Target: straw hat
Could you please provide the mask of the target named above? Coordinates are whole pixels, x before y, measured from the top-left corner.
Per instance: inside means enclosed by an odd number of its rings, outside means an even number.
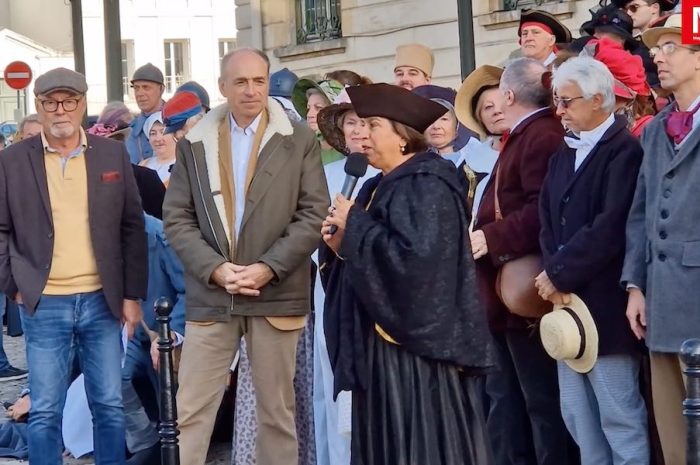
[[[584,302],[576,294],[570,294],[571,302],[566,305],[555,305],[553,311],[542,317],[540,323],[540,335],[544,348],[551,357],[558,361],[563,361],[573,370],[580,373],[588,373],[593,367],[598,357],[598,332],[590,312]]]
[[[487,87],[498,86],[504,69],[489,65],[484,65],[475,70],[464,80],[457,93],[455,101],[455,113],[460,123],[464,126],[479,133],[481,139],[485,138],[487,134],[484,127],[475,114],[476,102],[474,98],[483,88]]]
[[[675,14],[670,16],[669,16],[663,24],[663,26],[659,25],[648,29],[642,34],[642,40],[647,47],[651,48],[657,46],[658,40],[661,35],[668,34],[681,34],[682,18],[682,14]]]

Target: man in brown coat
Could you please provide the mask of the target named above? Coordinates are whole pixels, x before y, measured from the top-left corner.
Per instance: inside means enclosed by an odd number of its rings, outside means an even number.
[[[330,202],[320,156],[320,148],[313,133],[304,126],[290,121],[280,106],[268,98],[269,80],[269,62],[262,52],[252,49],[240,49],[227,54],[222,60],[219,86],[228,103],[211,110],[178,145],[177,158],[164,206],[165,228],[170,243],[182,260],[185,270],[187,309],[186,337],[181,358],[177,401],[179,410],[181,464],[200,465],[204,463],[217,409],[222,398],[229,369],[238,348],[241,337],[245,335],[256,395],[258,427],[256,459],[258,465],[297,464],[298,448],[294,418],[295,402],[293,383],[297,342],[310,307],[310,256],[320,241],[320,227]]]
[[[86,392],[93,416],[96,462],[103,464],[124,463],[125,426],[121,392],[121,320],[131,334],[142,318],[139,299],[145,298],[147,286],[147,248],[143,216],[137,188],[124,144],[84,133],[80,125],[86,110],[87,84],[83,75],[60,67],[38,77],[35,84],[36,107],[42,127],[41,134],[23,140],[4,151],[0,157],[0,291],[19,303],[26,342],[32,405],[28,422],[29,459],[32,464],[62,464],[61,418],[76,356],[84,375]]]
[[[511,131],[504,138],[497,165],[483,195],[472,233],[472,248],[477,265],[477,277],[499,353],[500,372],[487,377],[487,392],[491,401],[487,424],[498,464],[516,463],[533,446],[537,465],[567,465],[567,433],[560,413],[556,362],[545,353],[538,333],[531,328],[531,322],[509,313],[494,291],[498,269],[509,261],[539,251],[539,222],[538,199],[550,158],[563,141],[563,127],[550,108],[551,92],[541,81],[546,66],[531,58],[519,58],[508,64],[501,78],[500,89],[504,95],[503,115]],[[497,194],[503,219],[496,222],[495,199]]]

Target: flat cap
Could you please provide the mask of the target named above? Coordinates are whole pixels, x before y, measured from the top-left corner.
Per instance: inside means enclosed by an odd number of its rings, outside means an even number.
[[[131,82],[132,84],[136,81],[147,81],[154,82],[161,85],[164,85],[164,79],[163,74],[160,69],[151,63],[147,63],[136,70],[133,75]]]
[[[68,91],[77,94],[84,94],[88,91],[88,86],[84,75],[63,67],[53,69],[43,74],[36,79],[34,86],[34,93],[36,96],[41,95],[46,95],[52,92],[59,91]]]

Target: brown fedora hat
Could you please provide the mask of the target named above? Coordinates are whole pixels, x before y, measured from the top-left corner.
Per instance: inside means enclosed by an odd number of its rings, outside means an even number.
[[[487,87],[498,86],[503,72],[502,68],[489,65],[483,65],[475,70],[464,80],[457,93],[455,100],[455,113],[460,123],[464,126],[479,133],[481,139],[486,138],[486,132],[484,127],[475,114],[476,104],[477,102],[473,100],[481,90]]]
[[[344,155],[348,155],[348,149],[345,142],[345,138],[342,130],[339,124],[340,118],[349,111],[355,111],[351,103],[337,103],[324,108],[318,113],[317,122],[319,130],[328,144],[336,150]]]

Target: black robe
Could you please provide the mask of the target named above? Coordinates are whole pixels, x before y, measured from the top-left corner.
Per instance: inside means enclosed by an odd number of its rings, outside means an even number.
[[[325,246],[320,249],[320,268],[326,293],[324,326],[331,364],[335,374],[335,393],[366,386],[366,348],[368,334],[376,323],[406,350],[425,359],[445,362],[461,367],[467,372],[479,373],[493,365],[490,335],[486,325],[485,313],[479,299],[468,232],[469,222],[463,191],[453,164],[432,153],[422,153],[416,155],[385,176],[381,174],[365,183],[349,213],[339,258]]]
[[[468,239],[469,217],[463,189],[453,164],[432,153],[423,153],[414,156],[385,176],[380,175],[365,184],[349,214],[339,256],[325,248],[321,251],[321,269],[326,289],[325,328],[328,348],[335,377],[335,390],[353,390],[352,465],[364,465],[428,463],[438,465],[483,465],[491,462],[481,402],[474,376],[493,366],[491,341],[484,310],[478,300],[474,265]],[[396,342],[389,342],[376,331],[375,323]]]

